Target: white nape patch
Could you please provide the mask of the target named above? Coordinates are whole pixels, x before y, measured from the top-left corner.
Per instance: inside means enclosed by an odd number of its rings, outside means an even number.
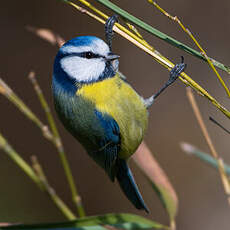
[[[59,49],[64,53],[77,53],[88,52],[92,52],[96,54],[99,54],[103,56],[107,56],[110,51],[109,47],[108,46],[103,40],[99,39],[94,39],[96,40],[92,40],[91,44],[87,46],[69,46],[71,45],[63,46]]]
[[[61,59],[60,64],[64,71],[71,77],[75,79],[79,82],[81,81],[85,82],[89,82],[95,80],[97,80],[99,77],[103,72],[105,68],[105,63],[103,59],[102,58],[98,58],[88,59],[76,56],[68,56],[66,57]],[[77,48],[79,47],[74,47]]]

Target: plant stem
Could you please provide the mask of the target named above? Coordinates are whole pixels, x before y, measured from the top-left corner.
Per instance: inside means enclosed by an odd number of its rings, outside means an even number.
[[[51,187],[44,184],[43,182],[37,175],[28,163],[25,161],[23,159],[13,148],[7,141],[0,132],[0,149],[3,149],[8,156],[24,171],[26,175],[30,177],[35,184],[42,190],[48,191],[47,192],[54,202],[55,204],[64,215],[67,219],[72,220],[76,219],[76,217],[60,198],[54,191]]]
[[[72,199],[77,208],[79,216],[84,217],[85,216],[85,212],[81,201],[81,197],[80,197],[76,187],[72,173],[65,153],[63,144],[61,139],[57,128],[53,117],[50,109],[42,91],[35,77],[35,76],[34,72],[30,72],[29,77],[33,85],[42,107],[45,112],[47,119],[54,137],[53,139],[53,143],[57,149],[60,158],[69,184],[72,195]]]

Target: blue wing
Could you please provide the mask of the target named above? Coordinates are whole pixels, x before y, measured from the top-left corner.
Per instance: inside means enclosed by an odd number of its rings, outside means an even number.
[[[90,154],[96,161],[101,167],[103,167],[111,179],[113,182],[115,177],[116,171],[116,162],[120,148],[120,130],[118,125],[116,121],[110,116],[106,114],[102,114],[102,113],[96,110],[95,109],[95,113],[101,127],[103,128],[104,132],[99,138],[99,149],[96,151],[90,153]]]

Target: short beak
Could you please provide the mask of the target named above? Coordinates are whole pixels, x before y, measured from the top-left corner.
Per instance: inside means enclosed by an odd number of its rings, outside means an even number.
[[[106,60],[111,61],[112,61],[117,59],[121,56],[111,53],[106,57]]]

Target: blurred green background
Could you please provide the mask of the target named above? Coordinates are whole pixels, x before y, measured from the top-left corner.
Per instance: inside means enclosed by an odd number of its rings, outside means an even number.
[[[185,94],[185,86],[179,81],[161,96],[150,110],[150,119],[149,126],[145,139],[157,159],[169,177],[179,197],[179,212],[177,218],[178,229],[188,230],[199,229],[208,230],[223,229],[229,229],[229,209],[219,176],[217,172],[197,159],[185,155],[179,147],[179,142],[186,141],[205,151],[209,151],[192,111]],[[69,6],[54,0],[18,1],[1,1],[0,6],[0,77],[4,79],[36,114],[45,122],[45,117],[27,75],[30,70],[34,70],[46,97],[53,111],[51,89],[52,67],[57,48],[34,35],[24,28],[28,25],[41,28],[48,28],[58,33],[67,40],[80,35],[95,35],[104,39],[104,27],[100,24],[87,16],[81,14]],[[132,162],[130,162],[138,185],[152,214],[148,215],[135,209],[121,192],[117,184],[111,183],[106,175],[86,154],[84,150],[67,132],[58,120],[57,122],[79,191],[82,197],[85,208],[88,215],[93,215],[111,212],[129,212],[139,214],[163,223],[168,223],[167,215],[155,193]],[[60,221],[66,220],[45,193],[42,193],[24,173],[6,156],[4,152],[0,150],[0,222],[22,222],[26,223]],[[0,96],[0,130],[19,153],[29,162],[32,154],[37,155],[51,184],[62,198],[74,209],[61,164],[56,151],[42,136],[40,130],[29,121],[11,104],[4,97]],[[159,3],[173,15],[179,16],[199,40],[210,56],[228,65],[230,57],[229,41],[230,15],[230,2],[226,0],[220,1],[187,1],[176,0]],[[114,39],[113,50],[120,55],[120,70],[127,76],[129,81],[139,93],[145,96],[149,96],[161,87],[168,77],[168,72],[142,51],[138,49],[117,34]],[[174,62],[179,62],[181,54],[185,57],[185,61],[188,65],[186,72],[228,108],[229,100],[214,74],[207,64],[179,50],[140,30],[146,39],[159,51]],[[113,2],[162,31],[194,47],[187,35],[175,24],[162,15],[146,1],[114,1]],[[198,101],[209,131],[217,150],[226,161],[230,163],[229,148],[229,136],[217,127],[207,120],[210,114],[229,128],[230,122],[204,98],[197,96]],[[228,86],[230,82],[229,75],[222,73],[223,78]]]

